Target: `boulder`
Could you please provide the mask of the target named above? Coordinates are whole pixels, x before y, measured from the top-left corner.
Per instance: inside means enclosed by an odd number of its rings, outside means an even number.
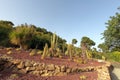
[[[25,65],[24,62],[19,62],[21,63],[17,65],[17,68],[23,69]]]
[[[33,71],[37,68],[34,67],[26,67],[26,71]]]
[[[19,64],[21,61],[17,59],[15,60],[10,61],[14,64]]]
[[[26,67],[32,67],[32,65],[30,61],[26,61],[25,64]]]
[[[66,67],[64,66],[65,65],[61,66],[61,72],[65,72],[66,71]]]
[[[53,64],[49,64],[51,65],[47,65],[46,68],[48,71],[52,71],[55,70],[55,65]]]

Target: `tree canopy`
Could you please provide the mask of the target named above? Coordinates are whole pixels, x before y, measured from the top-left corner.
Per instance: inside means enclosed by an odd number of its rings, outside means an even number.
[[[103,37],[104,35],[103,39],[105,39],[105,43],[108,47],[110,50],[111,48],[111,50],[116,48],[120,48],[120,14],[118,13],[115,14],[117,15],[110,17],[110,21],[109,19],[108,22],[105,24],[107,25],[106,28],[107,28],[103,33]]]
[[[9,34],[12,30],[14,24],[13,23],[9,21],[5,21],[1,20],[0,23],[0,45],[3,46],[9,46],[10,45],[9,40],[9,35],[8,37]]]
[[[72,43],[73,45],[77,43],[77,40],[76,39],[72,39]]]

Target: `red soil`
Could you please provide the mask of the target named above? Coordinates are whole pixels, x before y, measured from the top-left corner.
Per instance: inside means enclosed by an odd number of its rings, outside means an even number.
[[[80,68],[91,66],[91,67],[94,66],[99,66],[104,64],[105,63],[100,63],[94,60],[87,60],[89,61],[85,64],[78,64],[77,62],[71,61],[70,61],[68,57],[64,57],[60,59],[61,58],[46,58],[43,60],[42,61],[41,56],[36,54],[35,56],[29,56],[29,51],[17,51],[14,49],[12,49],[13,54],[6,54],[16,59],[28,60],[32,60],[38,62],[47,63],[45,64],[49,64],[53,63],[51,64],[62,65],[66,65],[70,67],[82,67]],[[93,71],[94,72],[87,72],[77,73],[71,74],[64,76],[56,76],[44,77],[38,76],[27,74],[21,74],[15,73],[19,75],[19,78],[13,79],[16,80],[80,80],[80,76],[84,75],[85,76],[88,78],[84,80],[97,80],[97,72]],[[0,74],[0,80],[8,80],[9,76],[14,73],[10,72],[10,70],[5,70],[7,71],[1,71]],[[8,53],[7,52],[7,50],[5,49],[0,49],[0,55]]]

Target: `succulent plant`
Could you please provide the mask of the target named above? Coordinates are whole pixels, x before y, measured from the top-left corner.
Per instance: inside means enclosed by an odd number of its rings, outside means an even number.
[[[48,54],[49,53],[48,44],[46,43],[44,48],[43,55],[42,53],[41,59],[44,59]]]

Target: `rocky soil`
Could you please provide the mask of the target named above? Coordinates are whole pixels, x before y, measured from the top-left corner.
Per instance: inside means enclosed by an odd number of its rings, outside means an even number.
[[[0,70],[0,80],[110,80],[108,69],[106,65],[106,63],[102,62],[98,62],[94,60],[87,60],[89,61],[85,64],[80,64],[74,61],[70,61],[68,57],[56,58],[47,58],[43,60],[40,55],[36,54],[35,56],[29,56],[30,51],[19,50],[13,49],[9,49],[3,48],[5,49],[0,49],[0,56],[6,55],[7,56],[12,57],[12,59],[17,60],[25,61],[24,62],[25,64],[27,60],[28,61],[37,63],[44,63],[46,65],[50,65],[52,64],[58,66],[64,66],[67,67],[65,71],[67,72],[63,72],[66,74],[64,74],[60,72],[59,75],[54,75],[44,76],[38,75],[32,73],[32,70],[30,72],[30,70],[24,73],[23,69],[28,70],[28,67],[26,67],[22,65],[20,65],[22,63],[19,63],[19,67],[18,65],[16,68],[19,69],[15,71],[15,68],[14,66],[10,65],[10,66],[6,68],[4,66],[2,70]],[[89,68],[94,68],[93,70],[89,70]],[[75,69],[76,72],[72,71],[72,69]],[[32,74],[27,74],[31,72]],[[60,71],[61,71],[61,67],[60,67]],[[31,65],[33,66],[34,63]],[[8,53],[9,51],[10,53],[10,54]],[[46,71],[49,72],[49,70]],[[103,73],[104,75],[104,76],[102,75]],[[69,69],[71,70],[66,70]],[[34,68],[30,68],[32,69]],[[48,69],[47,67],[46,69]],[[79,69],[81,70],[78,70]],[[23,71],[20,71],[21,70]],[[54,70],[53,71],[54,73]],[[99,78],[100,77],[102,78]]]

